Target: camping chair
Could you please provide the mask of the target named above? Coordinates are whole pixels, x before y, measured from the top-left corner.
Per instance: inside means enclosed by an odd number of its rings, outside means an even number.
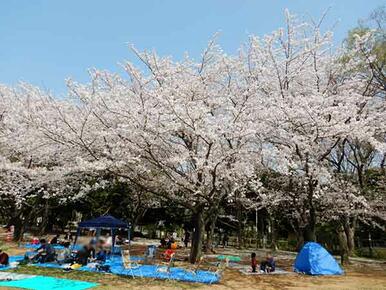
[[[197,271],[201,268],[199,267],[203,264],[204,260],[204,258],[202,255],[198,260],[198,262],[194,265],[191,267],[187,269],[187,271],[192,273],[193,274],[197,274]]]
[[[140,265],[138,263],[134,262],[131,259],[130,252],[128,249],[122,251],[122,256],[123,266],[125,270],[129,270],[133,278],[135,277],[134,274],[133,270],[136,269],[140,269]],[[142,273],[140,270],[140,277],[142,277]]]
[[[217,265],[217,269],[215,271],[215,277],[219,278],[220,279],[223,273],[226,269],[229,264],[229,259],[227,258],[223,259],[225,260],[220,261]],[[210,282],[211,285],[214,281],[215,283],[215,279],[214,279]]]
[[[144,257],[144,264],[154,264],[155,259],[156,257],[156,253],[157,247],[153,245],[149,246],[148,246],[145,252]]]
[[[158,272],[169,273],[170,273],[170,268],[173,267],[175,259],[175,253],[174,253],[170,255],[170,259],[169,262],[165,263],[160,264],[162,265],[157,265],[156,271]]]

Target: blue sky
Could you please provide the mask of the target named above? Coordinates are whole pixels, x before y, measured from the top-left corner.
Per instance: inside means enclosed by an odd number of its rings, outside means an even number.
[[[356,25],[359,18],[365,18],[375,8],[385,3],[385,0],[225,0],[144,0],[140,1],[118,0],[1,0],[0,4],[0,83],[15,85],[19,81],[26,81],[47,89],[59,95],[65,93],[65,79],[69,77],[82,82],[88,81],[87,69],[93,67],[115,71],[120,71],[118,63],[124,60],[136,61],[134,56],[126,46],[130,42],[140,49],[155,49],[160,55],[171,55],[176,59],[182,58],[184,51],[197,58],[213,34],[220,31],[219,43],[227,53],[235,53],[242,42],[246,40],[249,34],[263,35],[272,31],[283,25],[283,12],[286,7],[293,13],[306,17],[310,16],[318,18],[328,7],[332,7],[326,19],[326,26],[331,26],[338,21],[334,31],[336,42],[342,41],[348,30]]]

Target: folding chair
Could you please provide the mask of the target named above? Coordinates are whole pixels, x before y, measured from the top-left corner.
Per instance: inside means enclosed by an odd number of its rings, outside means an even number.
[[[148,263],[154,264],[154,262],[156,257],[156,253],[157,247],[153,245],[149,246],[148,246],[145,252],[144,257],[144,264],[150,264]]]
[[[133,278],[135,277],[133,270],[135,269],[139,269],[140,271],[140,277],[142,277],[142,273],[140,269],[140,265],[138,263],[134,262],[131,260],[130,251],[128,250],[123,250],[122,252],[122,256],[123,266],[125,270],[129,270]]]
[[[221,261],[217,264],[217,268],[214,274],[214,276],[220,279],[223,273],[226,269],[229,264],[229,259],[227,258]],[[214,279],[209,283],[211,284],[215,282],[215,279]]]
[[[156,271],[158,272],[169,273],[170,273],[170,268],[173,267],[175,259],[175,253],[173,253],[170,255],[170,259],[169,262],[161,265],[157,265]]]
[[[193,274],[197,274],[197,271],[201,268],[199,267],[203,264],[204,260],[204,258],[202,255],[198,260],[198,262],[190,268],[187,269],[187,271],[191,272]]]

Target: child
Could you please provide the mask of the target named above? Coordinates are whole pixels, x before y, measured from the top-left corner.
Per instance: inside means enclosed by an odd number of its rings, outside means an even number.
[[[166,261],[170,261],[170,260],[173,256],[175,253],[175,251],[171,249],[167,249],[163,254],[163,256]]]
[[[256,253],[253,252],[251,255],[251,262],[252,272],[254,273],[256,272],[257,264]]]
[[[270,273],[275,271],[275,263],[274,259],[272,255],[268,253],[266,257],[266,260],[261,262],[260,269],[263,272]]]

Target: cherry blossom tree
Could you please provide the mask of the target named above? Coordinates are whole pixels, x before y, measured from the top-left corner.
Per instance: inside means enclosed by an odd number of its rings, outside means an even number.
[[[90,83],[84,84],[68,81],[68,98],[59,99],[25,83],[15,90],[1,87],[0,149],[4,189],[3,194],[15,191],[15,202],[26,200],[23,196],[42,192],[50,197],[73,200],[92,190],[111,186],[106,176],[132,186],[145,193],[188,209],[193,217],[194,230],[190,259],[194,263],[201,254],[205,225],[214,229],[223,202],[233,202],[243,209],[263,207],[273,212],[281,211],[290,218],[294,228],[305,241],[315,240],[315,229],[318,222],[327,219],[323,209],[328,205],[329,216],[345,218],[340,209],[360,200],[361,209],[368,209],[367,200],[358,197],[354,182],[350,182],[350,191],[345,192],[337,179],[336,160],[339,149],[355,142],[368,142],[380,156],[385,152],[384,126],[385,110],[378,94],[368,94],[369,77],[356,69],[360,60],[334,48],[331,32],[321,32],[321,22],[303,23],[286,12],[286,27],[261,38],[254,36],[241,48],[237,56],[226,55],[212,39],[198,62],[187,56],[179,62],[150,52],[133,51],[147,70],[141,71],[128,62],[122,63],[126,74],[122,76],[104,71],[92,70]],[[259,178],[267,172],[275,176],[277,186],[272,186]],[[360,37],[355,49],[360,50],[369,38]],[[21,186],[11,187],[16,182],[13,172],[17,173]]]
[[[352,68],[356,65],[356,61],[345,63],[340,62],[341,53],[332,49],[331,33],[320,33],[319,24],[298,23],[291,15],[287,14],[287,29],[278,31],[271,36],[261,40],[253,38],[250,46],[254,48],[249,54],[251,71],[260,89],[262,104],[260,115],[261,120],[272,133],[265,136],[268,145],[268,160],[273,169],[293,176],[301,182],[297,198],[304,201],[307,206],[304,215],[306,221],[302,227],[304,240],[315,240],[315,227],[317,220],[316,200],[321,198],[322,188],[331,181],[333,173],[327,159],[339,144],[348,139],[366,140],[378,146],[380,142],[375,137],[375,130],[381,126],[382,113],[376,107],[374,97],[364,94],[367,82],[358,74],[352,72]]]

